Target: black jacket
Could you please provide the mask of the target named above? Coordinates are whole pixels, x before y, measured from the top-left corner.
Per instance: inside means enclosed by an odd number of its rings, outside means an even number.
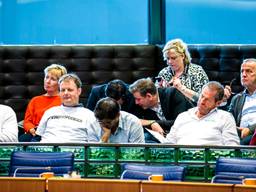
[[[140,106],[140,109],[135,112],[135,114],[138,118],[142,119],[151,120],[156,120],[156,122],[166,131],[164,132],[169,132],[176,118],[180,113],[185,111],[192,107],[193,107],[189,100],[184,97],[176,88],[171,87],[169,88],[158,88],[158,92],[161,106],[164,116],[165,116],[166,120],[160,120],[157,115],[156,112],[150,109],[142,109]]]
[[[100,85],[93,87],[89,96],[86,107],[91,110],[93,111],[95,108],[97,102],[102,98],[106,97],[105,91],[107,84],[103,84],[101,85]],[[135,102],[133,96],[129,91],[128,93],[128,84],[127,86],[127,93],[125,97],[124,102],[121,107],[121,110],[124,111],[131,113],[133,113],[137,106],[135,106]]]

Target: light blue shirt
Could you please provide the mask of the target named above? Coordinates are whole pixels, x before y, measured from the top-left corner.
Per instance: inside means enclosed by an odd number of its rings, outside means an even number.
[[[135,116],[129,113],[122,111],[121,110],[120,114],[118,127],[115,133],[111,135],[109,139],[109,143],[145,143],[144,136],[144,131],[139,119]],[[102,136],[104,132],[101,127],[99,123],[96,119],[96,118],[90,124],[88,128],[88,141],[91,142],[100,142]]]
[[[248,127],[254,124],[256,124],[256,92],[255,92],[251,95],[246,95],[246,97],[242,112],[242,116],[240,124],[240,127]]]

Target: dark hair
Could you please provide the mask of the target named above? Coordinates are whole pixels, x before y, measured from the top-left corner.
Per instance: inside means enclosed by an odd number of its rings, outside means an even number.
[[[117,79],[110,81],[107,85],[105,91],[106,96],[112,98],[116,100],[122,99],[126,99],[125,98],[127,94],[127,91],[128,89],[126,85],[122,80]]]
[[[107,98],[103,98],[98,101],[94,110],[94,114],[97,119],[100,120],[107,119],[111,119],[109,120],[115,119],[120,111],[120,107],[116,100],[113,99],[109,97],[105,97]]]

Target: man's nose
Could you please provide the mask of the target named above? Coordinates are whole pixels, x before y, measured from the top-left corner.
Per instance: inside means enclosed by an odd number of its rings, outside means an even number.
[[[241,76],[246,76],[247,74],[245,70],[243,71],[241,71]]]
[[[204,104],[205,103],[205,99],[203,97],[201,100],[201,104]]]

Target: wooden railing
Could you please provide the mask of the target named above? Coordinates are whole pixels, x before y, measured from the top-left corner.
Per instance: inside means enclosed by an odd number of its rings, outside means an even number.
[[[256,185],[250,185],[224,184],[201,183],[195,182],[171,182],[163,181],[155,182],[151,181],[131,180],[104,179],[73,179],[53,178],[49,178],[48,180],[41,178],[26,178],[0,177],[0,192],[78,192],[82,191],[91,192],[132,192],[154,192],[158,191],[165,192],[256,192]]]

